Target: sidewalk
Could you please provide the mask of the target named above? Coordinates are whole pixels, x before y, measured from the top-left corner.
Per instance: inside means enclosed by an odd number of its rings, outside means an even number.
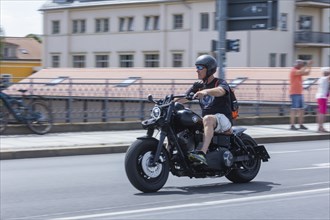
[[[0,137],[0,159],[9,159],[32,158],[58,156],[83,155],[93,154],[116,153],[121,153],[125,152],[130,144],[138,137],[146,134],[146,130],[130,130],[126,131],[115,131],[93,132],[79,132],[57,133],[52,133],[44,135],[29,134],[27,135],[5,135]],[[321,140],[330,140],[330,133],[317,133],[317,124],[313,123],[309,124],[304,124],[310,129],[294,131],[289,130],[289,125],[285,124],[275,125],[265,125],[239,126],[247,129],[246,133],[253,137],[260,144],[296,141]],[[330,123],[325,123],[325,128],[330,131]]]

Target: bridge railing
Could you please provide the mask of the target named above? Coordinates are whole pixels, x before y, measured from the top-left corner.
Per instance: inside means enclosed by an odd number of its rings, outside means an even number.
[[[148,94],[152,94],[156,98],[162,98],[166,95],[171,94],[183,94],[191,86],[195,79],[141,79],[137,78],[129,80],[125,79],[74,79],[68,78],[62,79],[38,78],[34,78],[27,81],[12,84],[3,91],[16,96],[21,94],[18,90],[24,89],[27,90],[26,95],[40,95],[45,97],[51,107],[54,117],[55,122],[62,123],[85,122],[100,122],[141,120],[149,117],[153,104],[147,102],[146,98]],[[235,93],[240,103],[240,117],[261,116],[288,115],[290,110],[289,84],[287,80],[247,79],[240,84],[234,85],[235,89]],[[306,109],[308,114],[315,114],[317,106],[315,95],[317,88],[316,81],[312,81],[304,90]],[[192,102],[187,105],[200,114],[200,109],[197,102]],[[228,82],[235,82],[229,79]]]

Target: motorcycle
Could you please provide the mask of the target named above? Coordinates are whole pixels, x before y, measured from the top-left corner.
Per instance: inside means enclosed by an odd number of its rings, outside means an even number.
[[[198,163],[194,161],[189,160],[189,154],[200,146],[203,141],[203,120],[199,115],[175,100],[182,98],[191,99],[193,94],[187,95],[174,95],[172,94],[156,101],[150,94],[148,97],[148,101],[156,104],[151,111],[151,118],[146,120],[142,121],[142,127],[147,130],[146,135],[138,138],[131,144],[126,153],[125,158],[125,168],[126,174],[131,184],[138,190],[145,193],[156,192],[164,186],[168,178],[170,172],[174,175],[180,177],[186,176],[192,178],[222,177],[224,176],[233,183],[244,183],[249,182],[255,178],[259,171],[261,166],[261,161],[266,162],[270,157],[264,145],[258,145],[254,139],[248,135],[244,133],[246,129],[233,127],[233,134],[215,133],[206,155],[207,165]],[[153,137],[156,130],[159,135],[158,139]]]

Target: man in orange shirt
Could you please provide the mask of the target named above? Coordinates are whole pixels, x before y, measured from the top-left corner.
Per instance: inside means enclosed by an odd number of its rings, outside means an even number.
[[[295,126],[295,118],[298,114],[298,121],[300,125],[299,129],[308,130],[307,129],[303,124],[304,118],[304,103],[303,94],[302,77],[306,75],[309,75],[311,70],[312,61],[308,61],[308,62],[301,60],[296,60],[294,67],[291,69],[290,76],[290,96],[292,103],[290,115],[291,130],[299,130]]]

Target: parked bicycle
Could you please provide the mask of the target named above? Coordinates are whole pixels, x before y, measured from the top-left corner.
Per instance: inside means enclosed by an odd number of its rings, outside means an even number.
[[[6,128],[8,124],[10,119],[11,114],[19,123],[23,123],[27,125],[29,129],[35,133],[40,135],[45,134],[51,130],[53,123],[53,119],[51,111],[47,103],[41,100],[40,101],[40,97],[34,99],[33,97],[23,94],[28,90],[19,90],[22,94],[22,98],[17,98],[9,95],[0,90],[0,101],[1,99],[0,108],[0,133],[2,134]],[[30,99],[26,99],[29,97]]]

